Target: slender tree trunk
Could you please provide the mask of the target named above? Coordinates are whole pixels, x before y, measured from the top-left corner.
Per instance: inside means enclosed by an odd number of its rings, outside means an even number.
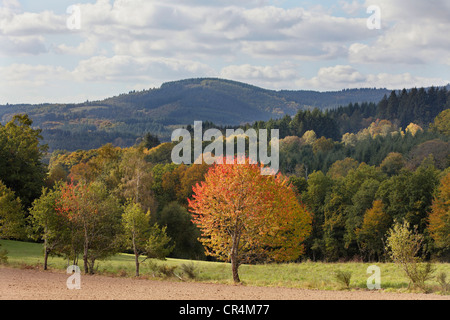
[[[133,233],[132,243],[133,241],[133,249],[135,256],[135,276],[138,277],[139,277],[139,269],[140,265],[139,260],[139,255],[136,247],[135,236]]]
[[[44,251],[44,270],[47,270],[48,266],[48,259],[49,249],[48,251],[47,246],[45,246]]]
[[[137,252],[135,252],[135,261],[136,265],[135,276],[138,277],[139,277],[139,273],[140,275],[139,271],[140,265],[139,260],[139,256]]]
[[[233,235],[232,244],[231,254],[230,254],[232,270],[233,279],[235,283],[239,283],[240,279],[238,273],[239,264],[240,264],[238,260],[238,250],[239,238],[237,234]]]
[[[95,258],[92,258],[89,264],[89,274],[93,275],[94,273]]]
[[[140,173],[138,169],[137,175],[136,190],[136,201],[134,202],[139,203],[139,195],[140,179]]]
[[[88,274],[89,273],[89,269],[87,253],[88,249],[87,246],[85,246],[84,251],[83,259],[84,265],[85,274]]]
[[[83,258],[84,264],[85,274],[88,274],[89,272],[88,255],[88,246],[89,248],[88,239],[87,229],[85,225],[84,232],[85,230],[84,248]]]
[[[48,254],[49,250],[48,249],[47,236],[46,234],[44,241],[44,270],[47,270],[48,266]],[[47,234],[47,227],[45,231]]]

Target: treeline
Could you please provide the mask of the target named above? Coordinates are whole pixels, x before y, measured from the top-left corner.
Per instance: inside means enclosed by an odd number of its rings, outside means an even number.
[[[322,110],[318,108],[311,110],[299,110],[295,116],[287,115],[281,118],[264,121],[260,121],[244,126],[246,128],[252,127],[262,129],[279,128],[281,138],[288,136],[302,136],[307,130],[314,130],[317,135],[337,140],[345,133],[356,133],[378,120],[388,120],[396,127],[405,129],[410,123],[414,123],[425,129],[431,124],[439,113],[450,108],[450,92],[444,87],[440,88],[432,87],[428,89],[423,88],[397,91],[391,91],[390,96],[386,95],[377,103],[370,102],[354,103],[331,109]]]
[[[291,177],[292,182],[297,186],[301,200],[314,212],[313,234],[307,245],[310,258],[328,261],[359,259],[369,261],[386,259],[385,250],[385,234],[395,221],[406,221],[417,228],[419,233],[426,237],[426,248],[423,253],[430,257],[444,256],[449,243],[437,245],[429,229],[430,216],[438,213],[438,209],[433,208],[433,201],[441,196],[446,197],[441,191],[449,187],[446,183],[450,174],[448,170],[442,171],[436,169],[432,161],[425,160],[415,171],[404,167],[404,161],[399,153],[391,153],[380,166],[371,166],[349,158],[335,162],[327,174],[317,170],[310,174],[307,180],[301,177]]]

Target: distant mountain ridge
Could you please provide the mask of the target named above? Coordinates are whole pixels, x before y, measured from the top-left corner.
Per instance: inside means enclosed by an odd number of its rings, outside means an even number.
[[[190,124],[197,120],[210,121],[218,125],[238,125],[257,121],[281,118],[285,115],[295,115],[298,110],[317,108],[321,109],[334,108],[352,103],[371,102],[378,103],[385,95],[389,95],[392,90],[382,89],[346,89],[341,91],[323,92],[300,90],[270,90],[240,82],[216,78],[194,78],[164,83],[160,88],[131,92],[102,100],[75,104],[40,104],[36,105],[22,104],[0,106],[0,123],[4,124],[11,119],[14,114],[27,113],[33,120],[35,126],[43,129],[44,142],[49,144],[51,150],[58,149],[72,150],[97,148],[102,145],[109,142],[119,146],[130,146],[147,131],[157,135],[167,141],[173,128]]]
[[[103,100],[102,103],[109,104],[118,104],[126,106],[131,104],[153,110],[152,115],[160,111],[168,118],[172,116],[180,121],[184,117],[183,109],[188,109],[191,123],[194,115],[199,119],[211,121],[221,125],[238,124],[279,117],[286,114],[293,115],[300,109],[316,107],[320,109],[333,108],[351,103],[362,102],[379,102],[384,95],[389,95],[390,90],[384,89],[349,89],[332,92],[322,92],[302,90],[285,90],[275,91],[236,81],[214,78],[195,78],[164,83],[159,89],[154,89],[134,92]],[[182,125],[187,122],[181,121]]]

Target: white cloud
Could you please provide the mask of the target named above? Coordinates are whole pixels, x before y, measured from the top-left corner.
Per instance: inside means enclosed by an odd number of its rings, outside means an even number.
[[[20,87],[22,85],[26,86],[39,87],[46,85],[50,81],[64,81],[69,80],[70,72],[62,67],[47,65],[37,65],[17,64],[13,64],[5,67],[0,67],[0,73],[3,86],[16,86]]]
[[[44,38],[41,36],[36,36],[16,37],[0,35],[0,56],[6,56],[29,55],[36,55],[48,52]]]
[[[275,89],[283,89],[287,87],[291,87],[295,80],[299,78],[299,73],[297,70],[298,66],[289,62],[285,62],[279,65],[269,66],[256,66],[248,64],[238,65],[230,65],[223,68],[220,72],[220,77],[232,80],[247,82],[266,88]]]
[[[134,1],[116,0],[112,6],[106,1],[100,1],[94,4],[81,5],[82,21],[82,32],[97,36],[100,41],[107,41],[113,44],[115,53],[123,55],[142,55],[155,54],[167,56],[184,56],[188,54],[193,57],[220,56],[228,58],[240,54],[274,57],[281,55],[299,58],[327,59],[338,56],[343,56],[346,52],[345,46],[348,42],[361,40],[374,35],[367,30],[364,19],[334,17],[323,12],[309,11],[302,8],[287,9],[270,6],[263,6],[247,8],[242,5],[229,5],[221,7],[214,5],[189,6],[182,2],[178,3],[157,1],[147,2],[139,0]]]
[[[426,1],[420,0],[365,0],[365,6],[376,5],[380,7],[383,19],[386,19],[390,21],[407,22],[414,24],[427,21],[433,23],[448,22],[448,18],[450,14],[450,3],[446,0],[430,0]]]
[[[87,37],[86,40],[81,43],[77,46],[69,46],[65,44],[61,44],[54,48],[55,53],[65,55],[70,55],[91,56],[98,52],[99,48],[98,41],[96,37]]]
[[[440,78],[432,78],[415,76],[408,72],[398,74],[388,73],[366,74],[360,72],[350,65],[335,65],[337,66],[320,68],[316,76],[309,79],[303,78],[296,81],[297,88],[308,88],[321,91],[332,90],[340,90],[344,88],[366,88],[370,87],[394,89],[435,86],[448,84],[448,81]]]
[[[166,58],[140,57],[127,56],[123,55],[119,56],[117,55],[112,57],[96,56],[80,62],[73,72],[73,74],[78,81],[119,81],[124,82],[160,79],[170,79],[176,75],[186,77],[195,77],[207,74],[213,75],[215,71],[206,65],[195,61]]]
[[[49,11],[45,11],[40,13],[31,13],[27,12],[13,15],[8,18],[1,20],[0,25],[3,33],[5,34],[18,36],[35,34],[46,34],[67,32],[66,22],[66,18],[55,14]]]
[[[260,0],[174,1],[154,0],[98,0],[92,3],[78,4],[81,10],[81,30],[69,30],[66,25],[67,13],[57,14],[50,9],[40,12],[25,12],[18,0],[2,0],[0,7],[0,56],[7,58],[0,71],[3,77],[1,90],[9,97],[14,92],[26,93],[31,97],[41,95],[37,90],[47,86],[68,87],[75,85],[87,91],[100,88],[113,90],[151,84],[157,86],[163,82],[192,77],[216,76],[247,82],[267,88],[288,89],[338,90],[350,87],[378,87],[399,88],[415,86],[444,84],[443,73],[450,64],[450,38],[447,33],[450,28],[450,1],[446,0],[342,0],[333,5],[304,8],[301,1],[295,6],[292,2]],[[366,26],[366,18],[359,15],[370,5],[381,6],[382,30],[369,30]],[[334,15],[335,10],[348,15],[343,17]],[[426,70],[431,65],[436,73]],[[49,100],[54,96],[48,88]],[[417,74],[420,69],[426,76]],[[74,97],[82,93],[69,94]],[[111,95],[119,93],[111,90]]]
[[[0,56],[38,55],[48,52],[48,45],[45,39],[44,34],[54,33],[62,31],[65,20],[49,11],[38,13],[22,12],[22,8],[19,2],[15,0],[3,0],[0,7]]]
[[[417,0],[377,0],[366,1],[366,3],[380,6],[383,25],[381,32],[374,43],[355,42],[349,48],[349,62],[354,63],[390,63],[415,64],[440,63],[450,65],[448,54],[450,47],[450,38],[448,34],[450,27],[450,2],[446,0],[421,1]]]
[[[249,64],[239,65],[231,65],[226,67],[221,70],[221,76],[228,78],[255,79],[280,80],[287,80],[295,78],[299,74],[294,70],[295,66],[290,63],[284,63],[286,64],[275,66],[253,66]]]
[[[415,76],[408,72],[402,73],[364,73],[349,65],[338,65],[320,68],[315,76],[308,78],[301,75],[301,67],[288,62],[282,64],[271,66],[259,66],[247,64],[239,65],[231,65],[223,68],[220,73],[220,77],[249,83],[269,89],[281,89],[302,90],[307,89],[321,91],[326,91],[341,90],[345,88],[379,88],[398,89],[416,87],[426,87],[434,85],[444,85],[448,84],[448,80],[443,79],[436,77],[425,77]]]
[[[358,0],[354,0],[350,2],[348,1],[340,0],[339,2],[339,6],[343,9],[342,10],[348,14],[352,15],[355,14],[363,8],[364,8],[363,4],[359,1]]]

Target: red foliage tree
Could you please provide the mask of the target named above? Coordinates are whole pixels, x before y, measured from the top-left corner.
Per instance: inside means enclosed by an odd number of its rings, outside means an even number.
[[[198,226],[202,233],[200,240],[206,248],[207,254],[231,262],[234,282],[240,282],[238,268],[240,264],[265,261],[291,261],[296,259],[305,251],[302,243],[311,231],[311,215],[298,201],[294,190],[289,184],[287,179],[281,175],[271,176],[261,175],[261,166],[254,164],[250,164],[247,158],[246,164],[217,164],[210,168],[203,181],[194,186],[192,199],[188,199],[190,211],[193,215],[193,222]]]

